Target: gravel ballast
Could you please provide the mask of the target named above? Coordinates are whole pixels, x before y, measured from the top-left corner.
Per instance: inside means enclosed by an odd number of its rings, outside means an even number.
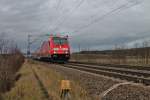
[[[101,97],[101,93],[102,94],[114,86],[114,85],[119,84],[124,82],[126,81],[120,81],[115,79],[102,76],[93,74],[86,73],[82,71],[78,71],[73,69],[67,68],[62,67],[64,66],[51,64],[50,63],[49,67],[55,70],[60,73],[66,77],[66,79],[77,81],[82,87],[86,89],[87,93],[87,95],[89,95],[95,99],[95,100],[99,99],[97,100],[150,100],[150,87],[141,85],[142,84],[134,84],[132,83],[118,86],[110,91],[103,97]]]
[[[102,100],[150,100],[150,88],[148,88],[138,85],[122,85],[124,86],[119,86],[119,87],[113,90],[104,97],[103,98]]]
[[[50,65],[50,68],[52,68],[56,70],[58,72],[67,77],[65,78],[71,80],[75,80],[75,81],[79,82],[80,85],[86,89],[88,93],[87,94],[94,97],[97,97],[104,91],[108,89],[119,82],[111,79],[98,76],[94,75],[93,75],[79,71],[73,69],[67,68],[61,67],[63,66],[55,65]]]

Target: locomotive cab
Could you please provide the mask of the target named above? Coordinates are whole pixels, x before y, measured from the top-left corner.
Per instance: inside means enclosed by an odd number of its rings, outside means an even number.
[[[56,36],[52,35],[50,36],[48,41],[44,41],[41,46],[35,53],[36,54],[34,54],[36,58],[38,58],[42,60],[57,62],[59,61],[60,62],[67,62],[69,60],[70,56],[70,48],[68,40],[68,36]]]
[[[50,48],[51,60],[54,61],[68,61],[70,57],[70,49],[68,41],[68,37],[64,37],[54,36],[50,38]]]

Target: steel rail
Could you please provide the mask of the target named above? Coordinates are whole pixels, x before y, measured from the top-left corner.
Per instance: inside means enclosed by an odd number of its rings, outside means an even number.
[[[118,68],[124,68],[129,69],[142,70],[150,71],[150,66],[142,66],[136,65],[138,66],[134,65],[127,65],[113,64],[100,64],[96,63],[84,62],[79,62],[71,61],[68,63],[82,64],[92,65],[103,66],[113,67]]]
[[[133,75],[139,76],[142,77],[149,78],[150,76],[150,71],[140,70],[131,69],[125,68],[119,68],[104,66],[100,66],[92,65],[80,64],[68,63],[71,65],[75,65],[85,67],[91,68],[99,70],[104,70],[113,72],[122,73]]]
[[[130,81],[137,83],[141,83],[145,85],[150,85],[150,79],[149,78],[141,77],[138,75],[134,75],[124,72],[126,73],[121,73],[117,71],[108,70],[92,67],[91,65],[87,67],[88,66],[78,65],[80,64],[75,65],[74,63],[74,65],[68,64],[63,64],[62,66],[69,68],[75,69],[88,72],[92,73],[106,76],[116,78],[120,78],[118,79]]]

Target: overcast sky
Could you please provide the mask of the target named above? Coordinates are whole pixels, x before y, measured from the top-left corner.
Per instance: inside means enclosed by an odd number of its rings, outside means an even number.
[[[34,35],[39,34],[55,33],[60,33],[64,32],[69,35],[70,39],[70,43],[73,51],[77,51],[80,44],[81,49],[85,49],[89,48],[92,50],[101,49],[99,50],[108,49],[112,49],[116,45],[124,44],[127,46],[131,46],[135,43],[145,41],[150,41],[150,0],[0,0],[0,33],[7,33],[8,38],[10,38],[16,41],[21,49],[25,52],[27,45],[27,35],[30,34]],[[36,42],[32,47],[34,49],[39,47],[40,42]]]

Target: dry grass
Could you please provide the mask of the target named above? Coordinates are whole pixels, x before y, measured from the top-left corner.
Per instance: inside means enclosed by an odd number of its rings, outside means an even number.
[[[42,63],[33,61],[26,61],[22,68],[20,69],[19,73],[21,74],[21,78],[16,82],[15,87],[11,89],[12,90],[4,94],[2,94],[3,99],[6,100],[44,100],[45,97],[44,96],[38,83],[36,78],[35,77],[31,68],[32,67],[37,74],[39,78],[42,82],[44,86],[48,92],[49,96],[53,98],[52,100],[61,100],[60,97],[60,86],[61,80],[66,79],[66,78],[56,71],[52,69],[48,68],[48,66],[44,67],[46,66]],[[86,91],[82,88],[79,83],[72,80],[71,81],[71,87],[72,89],[70,93],[71,93],[71,100],[89,100],[86,94]],[[50,65],[53,66],[54,68],[54,65]]]
[[[4,93],[5,92],[11,89],[11,88],[16,80],[16,76],[17,76],[16,72],[20,69],[24,61],[24,56],[23,58],[22,54],[18,53],[18,55],[16,52],[16,54],[1,56],[0,57],[0,92]]]
[[[61,80],[66,79],[67,79],[67,78],[63,76],[59,73],[53,69],[48,68],[47,65],[42,64],[38,63],[37,65],[36,63],[36,67],[34,63],[33,66],[33,67],[37,73],[39,77],[44,84],[44,85],[47,89],[49,94],[53,99],[54,100],[61,100],[60,97],[60,88]],[[86,91],[80,86],[79,82],[73,81],[75,80],[70,80],[71,82],[71,88],[72,88],[70,92],[71,96],[71,100],[88,100],[88,98],[86,94]],[[56,66],[52,64],[49,66],[54,67]],[[45,66],[47,67],[44,67]]]
[[[21,78],[16,82],[15,87],[11,89],[12,90],[2,95],[4,100],[42,100],[43,96],[42,95],[39,87],[37,83],[37,81],[34,76],[32,71],[31,68],[30,64],[29,64],[26,62],[23,66],[19,72],[21,74]]]
[[[146,59],[140,57],[136,58],[138,57],[126,56],[120,55],[115,57],[115,56],[110,55],[98,54],[74,54],[71,56],[71,60],[73,61],[84,62],[94,63],[103,64],[116,64],[120,65],[118,64],[127,65],[139,65],[144,66],[142,65],[147,66],[150,64],[150,58],[148,59],[148,63],[146,63]]]

